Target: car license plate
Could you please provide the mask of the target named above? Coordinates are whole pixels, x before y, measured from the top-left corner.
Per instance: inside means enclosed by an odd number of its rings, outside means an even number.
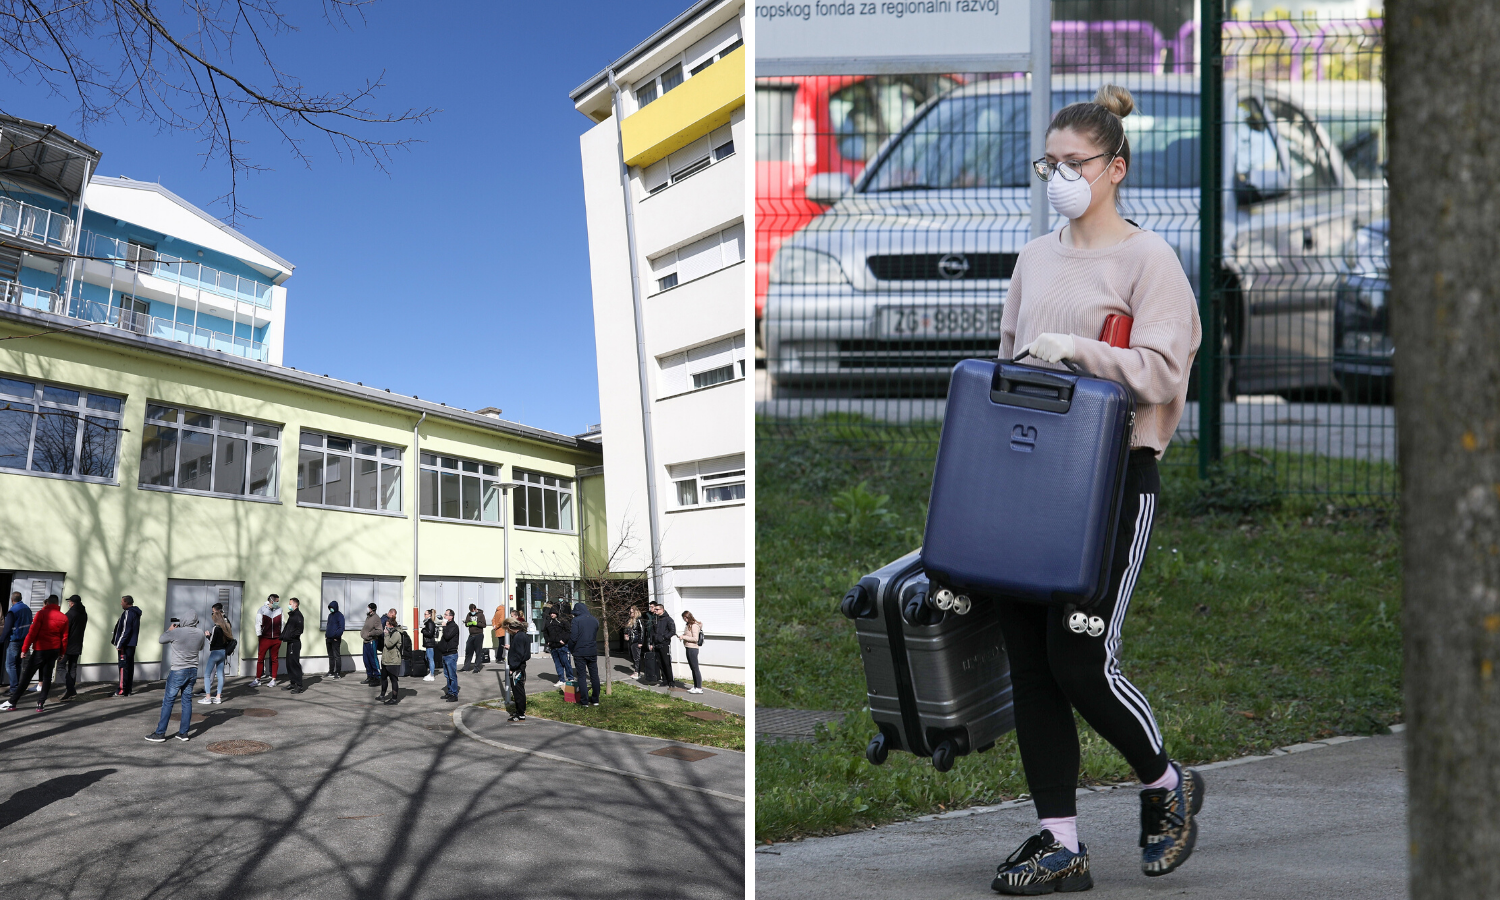
[[[1003,306],[944,306],[940,307],[892,307],[879,310],[878,326],[881,338],[900,339],[946,337],[1000,336]]]

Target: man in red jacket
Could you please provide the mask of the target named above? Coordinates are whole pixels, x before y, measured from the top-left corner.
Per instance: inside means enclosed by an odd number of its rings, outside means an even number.
[[[40,672],[41,690],[36,707],[37,711],[42,712],[51,688],[56,663],[67,644],[69,625],[66,615],[61,611],[59,598],[55,594],[48,596],[41,611],[37,613],[21,648],[21,653],[25,658],[24,677],[16,681],[11,687],[9,699],[0,705],[0,711],[15,710],[21,692],[34,674]]]

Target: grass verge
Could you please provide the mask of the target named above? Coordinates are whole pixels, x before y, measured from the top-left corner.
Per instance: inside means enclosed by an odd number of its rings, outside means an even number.
[[[705,681],[703,687],[725,693],[742,697],[746,696],[746,688],[744,684],[738,683],[711,681]]]
[[[614,695],[603,699],[599,707],[585,707],[565,702],[561,692],[552,689],[527,694],[527,713],[538,717],[619,732],[698,744],[743,752],[745,748],[745,722],[743,717],[667,695],[646,690],[616,682]],[[725,717],[720,721],[706,721],[686,714],[693,711],[713,713]],[[476,704],[504,711],[504,703],[497,699]]]
[[[1401,719],[1398,538],[1387,511],[1341,509],[1315,497],[1268,496],[1251,480],[1199,483],[1195,468],[1164,465],[1162,505],[1124,631],[1124,671],[1152,702],[1170,754],[1186,763],[1219,760],[1336,734],[1372,734]],[[843,592],[861,576],[919,545],[931,472],[930,460],[855,459],[835,446],[808,443],[757,455],[757,705],[849,711],[844,721],[822,730],[814,743],[758,744],[756,758],[757,840],[843,831],[928,813],[1014,798],[1027,790],[1013,736],[1004,737],[991,752],[962,759],[944,775],[926,760],[895,752],[881,768],[867,764],[862,751],[874,728],[864,711],[865,685],[853,628],[836,610]],[[1133,778],[1119,754],[1079,721],[1084,783],[1106,783]]]

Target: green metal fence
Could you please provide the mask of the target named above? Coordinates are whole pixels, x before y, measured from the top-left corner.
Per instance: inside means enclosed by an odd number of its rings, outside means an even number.
[[[1379,19],[1226,20],[1223,5],[1213,0],[1056,0],[1053,5],[1052,107],[1089,98],[1102,83],[1122,83],[1136,96],[1137,112],[1125,120],[1134,158],[1122,192],[1126,216],[1163,236],[1177,251],[1199,296],[1204,335],[1187,409],[1166,462],[1177,465],[1254,467],[1270,474],[1279,491],[1383,502],[1395,498],[1395,431],[1389,373],[1392,345],[1385,315],[1383,25]],[[1029,76],[955,72],[948,75],[782,78],[757,81],[757,452],[773,457],[812,440],[860,457],[924,457],[932,454],[944,410],[947,374],[960,358],[994,356],[1010,272],[1030,233]]]

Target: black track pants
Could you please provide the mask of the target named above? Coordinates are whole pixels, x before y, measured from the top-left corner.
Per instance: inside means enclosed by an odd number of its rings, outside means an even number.
[[[1161,480],[1151,451],[1135,451],[1131,456],[1111,571],[1109,594],[1087,613],[1088,623],[1082,634],[1069,629],[1068,610],[1060,605],[1042,605],[1006,600],[1000,601],[1000,622],[1011,664],[1017,737],[1023,765],[1039,818],[1075,816],[1080,751],[1073,713],[1076,709],[1091,727],[1121,752],[1143,783],[1160,779],[1169,764],[1160,733],[1146,698],[1122,674],[1119,663],[1121,632],[1134,586],[1146,554]]]

